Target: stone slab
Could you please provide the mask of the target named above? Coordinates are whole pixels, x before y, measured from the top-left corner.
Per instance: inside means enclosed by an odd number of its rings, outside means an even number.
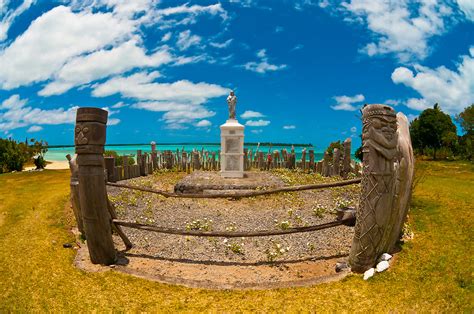
[[[203,193],[206,189],[206,194],[210,191],[249,190],[253,190],[263,188],[279,187],[286,186],[282,180],[268,172],[245,172],[244,178],[223,178],[219,172],[203,171],[196,171],[181,180],[175,185],[174,190],[177,193],[185,193],[189,194],[193,193]]]

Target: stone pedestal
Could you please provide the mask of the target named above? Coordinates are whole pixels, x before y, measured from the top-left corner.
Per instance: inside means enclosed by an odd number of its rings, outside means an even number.
[[[221,154],[220,158],[221,162],[221,176],[225,178],[242,178],[244,175],[244,126],[234,119],[228,119],[226,123],[220,126],[221,132]]]

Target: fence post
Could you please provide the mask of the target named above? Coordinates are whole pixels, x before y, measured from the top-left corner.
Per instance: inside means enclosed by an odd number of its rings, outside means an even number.
[[[104,157],[105,161],[105,165],[107,172],[107,181],[112,182],[116,182],[115,167],[115,158],[113,157]]]
[[[383,105],[367,105],[362,109],[363,119],[363,171],[361,185],[361,195],[359,208],[356,214],[356,220],[355,231],[350,253],[349,262],[353,271],[362,272],[374,266],[377,259],[387,249],[385,244],[394,219],[392,213],[396,184],[396,180],[394,163],[398,155],[397,148],[398,137],[396,132],[397,126],[395,111],[391,107]]]
[[[333,170],[332,175],[335,176],[340,176],[340,151],[338,148],[334,148],[333,153]]]
[[[310,171],[314,171],[314,151],[315,150],[311,149],[309,151],[309,167]]]
[[[79,108],[76,115],[75,138],[75,148],[77,156],[77,160],[79,177],[79,185],[80,205],[83,217],[84,228],[87,240],[87,245],[92,263],[109,265],[115,263],[116,259],[116,253],[112,239],[111,226],[111,219],[108,209],[104,169],[104,146],[106,138],[106,127],[108,112],[98,108]]]
[[[85,233],[83,223],[83,219],[79,199],[79,188],[78,171],[77,160],[76,162],[77,154],[73,157],[69,154],[67,154],[66,157],[69,163],[71,174],[70,182],[71,196],[71,204],[76,220],[79,232],[85,236]]]
[[[343,146],[344,151],[343,154],[343,162],[342,177],[346,180],[348,176],[351,171],[351,142],[352,142],[351,138],[348,138],[344,141]]]

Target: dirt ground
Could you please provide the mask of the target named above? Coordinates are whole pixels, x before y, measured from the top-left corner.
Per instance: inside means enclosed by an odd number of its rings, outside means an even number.
[[[347,272],[335,273],[335,263],[347,259],[353,235],[353,227],[340,226],[319,231],[275,236],[244,238],[216,238],[170,235],[128,228],[122,228],[135,246],[130,250],[120,252],[121,262],[114,269],[157,281],[180,284],[188,286],[222,289],[266,288],[308,285],[337,279],[345,276]],[[358,185],[330,189],[294,192],[240,199],[193,199],[167,198],[154,194],[108,186],[109,197],[115,206],[120,219],[129,221],[185,230],[224,231],[241,231],[274,230],[320,224],[336,220],[335,210],[340,207],[350,206],[357,203]],[[251,176],[255,182],[262,175],[268,180],[286,185],[317,183],[336,181],[341,178],[323,178],[316,174],[285,171],[276,171],[271,173],[254,172]],[[156,173],[151,176],[132,179],[120,182],[136,186],[144,186],[173,192],[174,186],[187,175],[170,171]],[[87,269],[87,254],[78,254],[78,263]],[[119,237],[114,235],[115,247],[124,251],[124,246]]]

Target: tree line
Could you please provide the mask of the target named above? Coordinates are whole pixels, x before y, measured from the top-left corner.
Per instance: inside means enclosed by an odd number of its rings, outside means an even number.
[[[432,107],[425,110],[416,118],[410,124],[410,133],[415,154],[430,157],[434,159],[449,159],[460,158],[469,160],[473,160],[474,146],[474,104],[470,105],[454,118],[461,128],[462,135],[459,135],[457,128],[450,116],[442,111],[437,103]]]
[[[42,169],[47,165],[43,155],[47,152],[47,142],[42,140],[28,139],[23,142],[18,142],[10,138],[8,139],[4,139],[0,138],[0,173],[4,173],[14,171],[21,171],[26,163],[33,163],[37,169]]]

